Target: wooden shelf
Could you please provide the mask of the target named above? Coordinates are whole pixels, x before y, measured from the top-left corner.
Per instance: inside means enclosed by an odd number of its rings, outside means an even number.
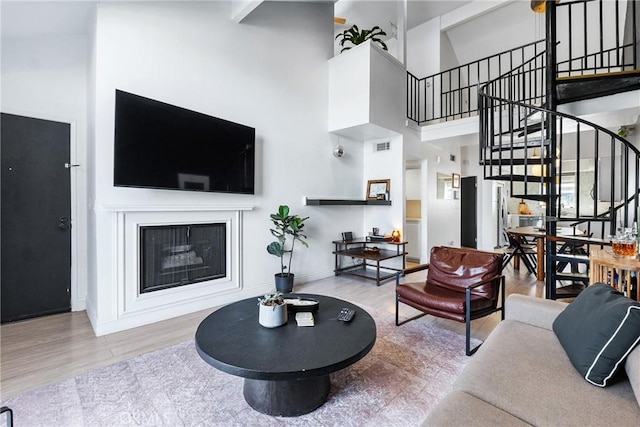
[[[369,205],[389,206],[393,203],[389,200],[369,200],[347,199],[318,199],[306,198],[305,204],[311,206],[328,206],[351,205],[363,205],[361,206]]]
[[[333,252],[335,259],[335,267],[334,272],[336,276],[343,274],[350,274],[376,281],[378,287],[382,281],[395,277],[396,273],[404,271],[406,267],[406,257],[405,246],[408,242],[375,241],[370,241],[365,238],[356,238],[348,241],[332,241],[336,248]],[[388,260],[400,257],[401,261],[401,268],[381,265],[382,261]],[[363,261],[355,265],[343,266],[342,261],[343,258],[355,258]],[[395,250],[388,249],[379,249],[376,251],[365,250],[375,245],[384,245],[395,246]]]

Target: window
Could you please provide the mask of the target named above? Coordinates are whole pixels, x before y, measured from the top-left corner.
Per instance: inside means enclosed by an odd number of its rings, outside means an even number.
[[[576,194],[575,181],[575,173],[566,173],[568,174],[563,174],[559,190],[560,196],[560,203],[562,209],[571,209],[575,208],[575,200]]]

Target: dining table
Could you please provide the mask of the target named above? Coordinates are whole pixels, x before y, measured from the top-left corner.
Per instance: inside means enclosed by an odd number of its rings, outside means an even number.
[[[514,240],[518,242],[528,238],[534,239],[536,244],[536,259],[537,263],[536,276],[538,281],[543,281],[545,276],[544,262],[545,258],[545,243],[547,236],[546,229],[541,227],[533,226],[524,226],[520,227],[506,228],[505,231],[513,236],[518,237]],[[565,227],[558,227],[557,234],[559,236],[587,239],[585,232],[577,228]],[[597,239],[599,244],[607,244],[603,241],[599,241],[602,239]]]
[[[537,280],[540,281],[544,280],[544,250],[546,235],[546,230],[542,228],[533,226],[525,226],[521,227],[507,228],[505,231],[513,236],[517,237],[514,241],[522,241],[522,238],[534,238],[536,245],[536,254],[537,268],[536,272]]]

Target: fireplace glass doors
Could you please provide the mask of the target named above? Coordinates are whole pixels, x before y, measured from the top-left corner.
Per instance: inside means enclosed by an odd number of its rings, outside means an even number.
[[[140,240],[141,244],[140,257],[140,292],[143,293],[220,278],[226,276],[226,223],[214,223],[212,224],[174,225],[166,226],[146,226],[140,227]]]

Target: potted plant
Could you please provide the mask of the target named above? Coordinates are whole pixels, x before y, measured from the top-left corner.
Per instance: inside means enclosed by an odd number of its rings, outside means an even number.
[[[388,50],[387,46],[380,37],[388,35],[379,26],[375,26],[369,30],[364,29],[360,30],[357,25],[353,25],[352,27],[338,34],[335,39],[341,38],[339,44],[343,47],[340,53],[351,48],[351,46],[343,46],[347,41],[354,45],[358,45],[368,40],[379,44],[384,50]]]
[[[281,292],[274,292],[276,293],[267,294],[260,298],[258,298],[259,312],[259,323],[263,326],[269,328],[273,328],[284,325],[287,321],[287,307]]]
[[[267,247],[267,252],[280,258],[280,262],[281,268],[280,273],[275,274],[276,289],[281,292],[287,293],[292,291],[293,287],[294,275],[290,272],[291,262],[296,241],[300,242],[303,246],[308,247],[306,240],[307,236],[303,234],[304,225],[308,217],[302,218],[296,215],[291,215],[288,205],[280,205],[276,214],[270,214],[270,218],[274,226],[269,232],[279,240],[270,243]]]

